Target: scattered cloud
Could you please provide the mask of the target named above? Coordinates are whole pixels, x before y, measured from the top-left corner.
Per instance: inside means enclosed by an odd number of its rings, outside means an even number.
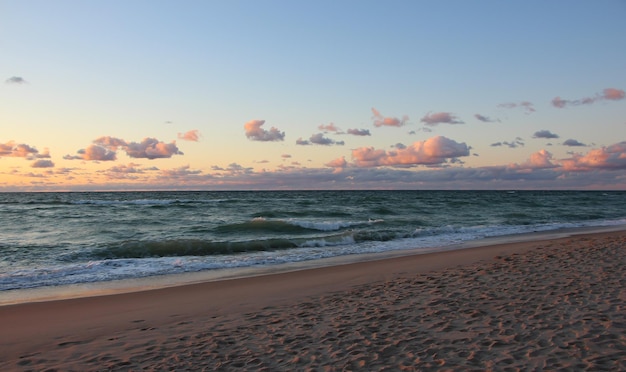
[[[118,149],[124,150],[129,157],[136,158],[145,158],[151,160],[161,158],[170,158],[174,155],[183,155],[176,145],[175,140],[170,143],[165,143],[153,138],[145,138],[140,142],[128,142],[122,139],[108,136],[104,136],[93,141],[93,144],[84,149],[78,150],[76,156],[66,155],[64,159],[69,160],[73,160],[77,159],[95,161],[112,161],[117,159],[116,153]]]
[[[34,168],[50,168],[54,167],[54,163],[50,160],[42,159],[38,160],[37,160],[31,164],[31,167]]]
[[[347,132],[349,134],[357,136],[370,136],[371,134],[369,130],[365,129],[348,129]]]
[[[287,154],[283,154],[282,153],[281,158],[286,159],[293,157],[291,156],[293,155]]]
[[[373,108],[371,110],[373,114],[372,119],[373,119],[373,123],[375,127],[387,126],[398,127],[404,126],[408,122],[409,118],[406,114],[402,119],[394,117],[384,117],[379,111]]]
[[[117,159],[116,151],[113,151],[99,145],[91,144],[87,148],[78,150],[77,153],[79,155],[67,155],[62,158],[68,160],[77,160],[100,161],[113,161]]]
[[[511,148],[523,147],[525,145],[524,140],[520,137],[516,137],[515,140],[509,142],[507,141],[493,143],[489,146],[493,147],[497,147],[504,146]]]
[[[527,161],[521,164],[513,164],[508,167],[516,169],[542,169],[555,168],[559,165],[552,163],[553,155],[549,152],[545,150],[540,150],[540,151],[533,153]]]
[[[24,78],[17,76],[13,76],[5,80],[5,83],[8,84],[18,84],[18,85],[22,84],[26,84],[27,82]]]
[[[564,169],[571,171],[587,171],[595,169],[614,170],[621,170],[626,169],[626,140],[609,146],[591,150],[585,155],[575,154],[572,158],[563,160],[562,163]]]
[[[421,122],[425,123],[426,125],[435,126],[439,124],[463,124],[465,123],[452,114],[447,112],[438,112],[436,113],[429,113],[422,118]]]
[[[587,105],[592,104],[598,101],[611,100],[615,101],[624,99],[626,97],[626,93],[622,90],[613,88],[605,88],[602,93],[598,93],[591,97],[585,97],[580,99],[572,100],[566,100],[559,97],[555,97],[551,102],[554,107],[560,108],[564,108],[567,106],[572,106]]]
[[[330,145],[345,145],[344,141],[336,141],[330,138],[326,137],[322,133],[314,134],[307,140],[303,140],[301,137],[296,140],[296,145],[310,145],[312,144],[329,146]]]
[[[442,136],[437,136],[424,141],[419,141],[414,143],[406,148],[389,151],[381,150],[377,150],[372,147],[366,147],[358,148],[352,151],[352,157],[354,161],[354,165],[358,167],[376,167],[381,166],[404,167],[410,167],[420,165],[442,165],[454,160],[456,158],[469,155],[469,147],[464,143],[460,143]]]
[[[252,120],[244,124],[245,133],[247,138],[254,141],[283,141],[285,136],[285,132],[280,132],[277,128],[273,127],[269,130],[262,129],[261,126],[265,125],[265,120]]]
[[[553,133],[548,130],[541,130],[539,131],[538,131],[533,134],[533,138],[543,138],[548,139],[559,138],[559,136],[558,135]]]
[[[201,135],[199,131],[200,130],[195,129],[184,133],[178,133],[178,139],[189,141],[198,142]]]
[[[498,107],[503,108],[511,109],[516,108],[521,108],[526,112],[524,113],[529,114],[536,111],[533,104],[527,101],[523,101],[518,103],[512,102],[499,104]]]
[[[474,117],[478,120],[482,122],[488,123],[499,122],[501,121],[498,119],[493,119],[489,117],[481,115],[482,114],[475,114]]]
[[[18,144],[13,141],[10,141],[3,144],[0,142],[0,157],[14,157],[25,158],[29,160],[47,158],[51,158],[47,150],[41,153],[35,148],[29,145],[25,144]]]
[[[568,139],[562,143],[565,146],[569,146],[573,147],[578,146],[587,146],[587,145],[578,141],[574,139]]]
[[[326,132],[341,132],[341,131],[334,123],[330,123],[326,125],[320,125],[319,124],[318,129]]]
[[[348,166],[348,162],[346,161],[345,157],[341,157],[336,159],[334,159],[324,165],[331,168],[335,168],[335,172],[340,172],[345,168]]]
[[[160,158],[169,158],[175,155],[184,155],[179,150],[174,140],[170,143],[165,143],[153,138],[144,138],[141,143],[133,142],[128,143],[124,150],[126,151],[127,155],[133,158],[145,158],[150,160]]]

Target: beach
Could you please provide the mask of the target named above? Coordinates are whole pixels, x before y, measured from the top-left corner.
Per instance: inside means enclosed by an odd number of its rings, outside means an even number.
[[[243,278],[198,283],[126,293],[0,306],[0,369],[5,371],[194,370],[329,370],[392,370],[511,370],[626,370],[626,234],[625,230],[501,244],[347,264]]]

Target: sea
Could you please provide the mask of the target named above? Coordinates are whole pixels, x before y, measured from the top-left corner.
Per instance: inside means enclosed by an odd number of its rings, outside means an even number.
[[[169,192],[74,192],[52,193],[0,193],[0,297],[14,291],[58,286],[109,282],[125,279],[154,278],[172,274],[203,272],[217,273],[235,269],[258,267],[269,269],[282,265],[321,260],[333,257],[347,257],[408,250],[419,253],[461,248],[463,244],[487,238],[517,236],[521,234],[589,227],[606,227],[626,225],[626,191],[241,191]]]

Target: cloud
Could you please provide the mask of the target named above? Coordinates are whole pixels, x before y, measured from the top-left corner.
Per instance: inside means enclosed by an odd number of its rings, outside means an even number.
[[[624,90],[614,89],[616,88],[606,88],[608,89],[604,89],[602,97],[607,100],[620,100],[625,98],[626,96]]]
[[[555,168],[559,165],[552,163],[553,155],[549,152],[545,150],[540,150],[540,151],[533,153],[527,161],[521,164],[513,164],[509,166],[509,168],[516,169],[542,169]]]
[[[534,106],[531,102],[525,101],[521,101],[523,102],[516,103],[512,102],[499,104],[498,107],[503,108],[511,109],[516,108],[520,108],[524,109],[525,113],[529,114],[536,111],[534,108]]]
[[[5,80],[5,83],[8,84],[25,84],[27,83],[26,80],[21,77],[15,76],[13,76]]]
[[[565,146],[573,146],[571,147],[580,146],[586,146],[586,144],[580,142],[574,139],[569,139],[563,142],[564,147]]]
[[[141,143],[134,142],[128,143],[125,149],[127,155],[133,158],[146,158],[150,160],[160,158],[170,158],[174,155],[184,155],[179,150],[174,140],[170,143],[165,143],[153,138],[144,138]]]
[[[598,149],[592,149],[585,155],[575,154],[572,158],[563,160],[562,163],[564,169],[571,171],[587,171],[595,169],[612,170],[621,170],[626,169],[626,140],[607,147],[603,147]]]
[[[533,134],[533,138],[547,138],[545,139],[559,138],[559,136],[558,135],[553,133],[548,130],[541,130],[539,131],[538,131]]]
[[[199,130],[195,129],[189,131],[185,133],[178,133],[178,139],[189,141],[198,142],[201,135],[200,136]]]
[[[344,156],[340,158],[335,159],[325,164],[325,165],[332,168],[345,168],[348,164]]]
[[[118,149],[124,150],[129,157],[136,158],[144,158],[152,160],[159,158],[169,158],[175,155],[183,155],[176,145],[175,140],[170,143],[165,143],[153,138],[145,138],[140,142],[128,142],[122,139],[108,136],[103,136],[93,141],[93,144],[84,149],[78,150],[76,156],[66,155],[64,159],[69,160],[73,160],[77,159],[81,160],[102,161],[112,161],[117,159],[116,153]]]
[[[312,144],[307,140],[303,140],[300,136],[296,141],[296,145],[301,145],[303,146]]]
[[[189,165],[185,165],[187,166],[182,166],[177,168],[166,170],[161,170],[160,178],[165,178],[166,180],[173,179],[184,179],[190,176],[198,176],[203,172],[200,170],[192,170]]]
[[[525,144],[522,138],[516,136],[515,140],[511,141],[512,142],[505,141],[501,142],[497,142],[489,145],[493,147],[506,146],[510,148],[515,148],[526,145]]]
[[[19,157],[28,159],[28,160],[45,158],[49,158],[50,156],[47,150],[43,153],[40,154],[38,150],[30,145],[24,144],[16,144],[13,140],[3,144],[0,142],[0,157]]]
[[[500,120],[498,119],[492,119],[486,116],[484,116],[480,114],[475,114],[474,117],[478,120],[482,122],[491,123],[496,122],[500,122]]]
[[[334,123],[330,123],[327,125],[319,125],[318,128],[320,130],[328,132],[340,132],[340,130]]]
[[[104,147],[98,145],[92,144],[85,149],[81,149],[77,151],[78,155],[70,156],[72,155],[67,155],[63,157],[66,160],[78,160],[101,161],[113,161],[117,159],[115,150],[114,152]]]
[[[455,160],[456,158],[469,155],[469,147],[464,143],[460,143],[442,136],[437,136],[424,141],[419,141],[414,143],[406,148],[389,151],[381,150],[377,150],[372,147],[364,147],[356,149],[352,151],[352,156],[354,163],[357,167],[379,167],[377,166],[410,167],[420,165],[441,165]]]
[[[347,132],[349,134],[357,136],[370,136],[371,134],[369,130],[365,129],[348,129]]]
[[[622,90],[613,88],[605,88],[602,93],[598,93],[592,97],[585,97],[580,99],[572,100],[566,100],[559,97],[555,97],[551,102],[554,107],[560,108],[564,108],[567,106],[572,106],[587,105],[592,104],[598,101],[609,100],[615,101],[624,99],[626,97],[626,93]]]
[[[39,159],[41,160],[37,160],[31,164],[31,167],[36,168],[50,168],[54,167],[54,163],[50,160],[49,160]]]
[[[465,123],[452,114],[447,112],[439,112],[437,113],[430,113],[424,116],[420,121],[427,125],[434,126],[440,124],[463,124]]]
[[[379,127],[383,126],[387,126],[400,127],[406,124],[409,119],[410,118],[406,115],[401,119],[394,117],[384,117],[379,111],[374,108],[371,109],[373,115],[372,117],[374,126]]]
[[[296,145],[311,145],[313,144],[329,146],[330,145],[343,145],[346,143],[343,141],[336,141],[330,138],[326,137],[321,133],[313,134],[308,140],[304,140],[301,138],[296,139]]]
[[[254,141],[284,141],[285,133],[280,131],[273,126],[269,131],[261,128],[264,124],[266,120],[252,120],[244,124],[245,133],[247,138]]]

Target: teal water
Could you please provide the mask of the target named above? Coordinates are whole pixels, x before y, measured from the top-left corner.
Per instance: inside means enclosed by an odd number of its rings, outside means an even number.
[[[412,248],[427,249],[496,236],[588,226],[606,226],[626,224],[626,192],[532,191],[509,192],[493,191],[245,191],[239,192],[126,192],[104,193],[0,193],[0,291],[112,280],[178,273],[288,263],[343,255],[380,252]]]

